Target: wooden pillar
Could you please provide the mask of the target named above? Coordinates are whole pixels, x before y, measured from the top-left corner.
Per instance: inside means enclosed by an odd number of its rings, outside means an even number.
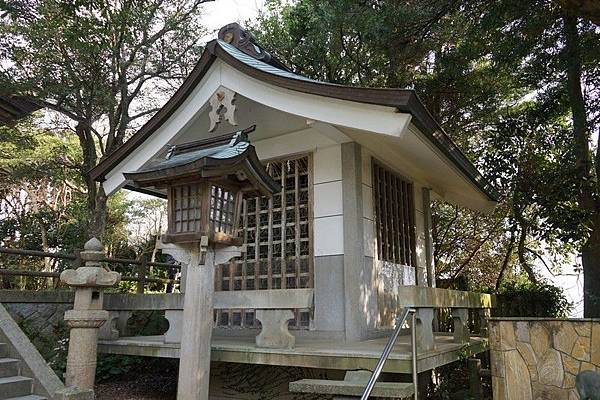
[[[211,341],[213,325],[213,305],[215,257],[214,251],[211,247],[206,248],[205,260],[204,264],[200,265],[202,255],[199,245],[190,250],[190,261],[187,267],[186,286],[182,326],[182,332],[187,333],[182,335],[180,349],[180,359],[177,400],[191,400],[208,399],[210,370]]]
[[[159,244],[164,254],[169,254],[176,260],[182,263],[182,268],[186,269],[185,290],[183,314],[181,318],[181,329],[177,335],[181,335],[179,372],[177,400],[208,400],[211,356],[211,343],[213,324],[213,309],[214,277],[215,267],[241,255],[241,248],[233,246],[227,247],[217,247],[209,246],[207,237],[203,237],[200,243],[190,243],[185,245],[169,244]]]

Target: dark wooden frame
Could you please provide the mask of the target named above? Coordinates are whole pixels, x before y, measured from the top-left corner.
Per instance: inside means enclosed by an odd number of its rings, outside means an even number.
[[[375,211],[375,227],[377,239],[377,256],[378,260],[390,262],[401,265],[416,267],[416,234],[414,196],[414,183],[410,180],[373,158],[371,163],[372,173],[372,180],[373,200]]]
[[[279,178],[283,191],[273,197],[281,196],[281,207],[273,207],[274,198],[270,198],[266,208],[259,207],[262,198],[246,200],[243,205],[241,233],[243,243],[248,243],[248,251],[242,258],[217,268],[215,283],[215,290],[220,291],[283,289],[289,288],[287,278],[292,275],[295,279],[295,288],[314,288],[314,243],[313,222],[314,218],[313,169],[313,153],[301,153],[271,159],[264,162],[266,164],[300,160],[306,158],[306,189],[307,197],[305,205],[300,204],[300,196],[298,190],[300,176],[297,172],[299,164],[295,164],[294,183],[294,206],[285,206],[285,193],[292,190],[285,188],[286,175],[282,173]],[[258,327],[254,316],[254,310],[219,310],[215,312],[216,326]],[[286,232],[280,224],[274,223],[273,213],[281,209],[281,224],[286,220],[286,212],[292,209],[295,220],[289,223],[294,225],[294,235],[292,239],[285,239]],[[295,310],[296,319],[290,323],[290,327],[309,328],[312,317],[311,310]],[[293,243],[295,254],[292,265],[288,265],[285,242]],[[260,221],[261,215],[267,217],[266,229],[268,236],[263,242],[260,237],[261,226]],[[260,257],[260,246],[267,246],[267,258]],[[305,222],[300,222],[300,212],[301,208],[306,208]],[[274,229],[281,229],[280,240],[275,240],[273,236]],[[296,226],[306,226],[304,238],[299,229],[295,229]],[[250,201],[258,202],[251,212],[248,211]],[[303,242],[307,243],[306,255],[301,255]],[[249,218],[254,218],[255,222],[254,227],[248,227]],[[272,252],[277,244],[280,244],[278,256]],[[266,288],[260,285],[261,280],[266,282]],[[248,282],[252,280],[253,286],[247,287]],[[261,266],[264,262],[264,270],[261,274]],[[253,237],[249,237],[252,231],[256,232]],[[301,278],[307,278],[302,285]],[[252,244],[247,242],[253,238]]]
[[[207,236],[211,242],[229,245],[240,245],[242,240],[238,235],[239,231],[238,224],[241,208],[243,194],[239,187],[221,180],[201,179],[203,180],[181,180],[167,188],[168,198],[168,232],[162,236],[163,243],[182,243],[199,241],[202,236]],[[200,203],[199,206],[200,210],[199,229],[195,229],[183,231],[176,231],[177,215],[178,210],[183,213],[183,208],[178,209],[175,194],[178,189],[192,186],[198,186],[197,198]],[[211,211],[215,213],[218,207],[212,201],[211,191],[213,187],[219,187],[231,193],[234,197],[232,206],[233,212],[232,220],[233,224],[230,232],[217,231],[214,226],[215,222],[210,216]],[[188,218],[189,216],[189,206],[188,209]]]

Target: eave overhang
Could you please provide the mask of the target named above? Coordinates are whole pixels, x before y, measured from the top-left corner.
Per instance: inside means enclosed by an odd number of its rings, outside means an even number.
[[[219,40],[212,40],[206,46],[200,60],[189,76],[168,102],[135,134],[124,144],[94,167],[90,172],[93,180],[104,181],[106,175],[120,163],[161,126],[189,96],[205,75],[217,58],[244,74],[265,83],[289,90],[320,96],[361,103],[394,107],[400,112],[410,114],[414,124],[436,148],[456,166],[464,175],[488,200],[496,202],[499,198],[498,192],[479,172],[447,135],[421,102],[414,90],[353,87],[334,84],[312,80],[271,66],[244,54],[232,46]]]
[[[41,106],[25,97],[20,96],[0,95],[0,125],[3,125],[12,123],[27,116],[41,108]]]

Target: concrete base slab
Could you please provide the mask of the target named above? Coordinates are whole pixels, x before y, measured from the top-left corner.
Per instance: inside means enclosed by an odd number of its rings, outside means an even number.
[[[289,388],[290,392],[345,396],[360,396],[365,388],[365,383],[361,382],[324,380],[316,379],[304,379],[302,380],[290,383]],[[412,383],[382,382],[378,382],[375,386],[371,394],[372,397],[391,398],[404,398],[414,395],[414,387]]]
[[[212,337],[211,361],[267,365],[275,365],[344,370],[373,370],[388,339],[384,338],[355,342],[342,342],[338,341],[297,337],[295,347],[291,349],[270,349],[257,347],[253,337]],[[99,352],[103,353],[172,358],[179,358],[179,343],[164,343],[164,336],[152,336],[121,338],[115,341],[99,340]],[[486,343],[482,338],[473,337],[466,347],[454,342],[451,335],[436,335],[436,349],[418,354],[417,368],[420,373],[458,360],[467,353],[474,354],[487,350]],[[400,336],[396,345],[384,367],[384,372],[411,374],[410,336]]]

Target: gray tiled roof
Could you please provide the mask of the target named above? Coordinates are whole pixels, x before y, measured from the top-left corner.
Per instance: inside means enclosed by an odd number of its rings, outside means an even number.
[[[221,159],[229,159],[238,156],[246,151],[250,145],[246,137],[240,137],[238,132],[229,143],[209,148],[204,148],[190,151],[174,155],[165,159],[157,160],[138,170],[137,172],[151,172],[184,165],[197,161],[204,158]]]
[[[271,74],[293,79],[329,85],[338,86],[327,82],[320,81],[305,77],[304,76],[283,70],[259,60],[251,56],[244,53],[235,47],[219,39],[217,42],[221,48],[233,57],[251,67]]]

